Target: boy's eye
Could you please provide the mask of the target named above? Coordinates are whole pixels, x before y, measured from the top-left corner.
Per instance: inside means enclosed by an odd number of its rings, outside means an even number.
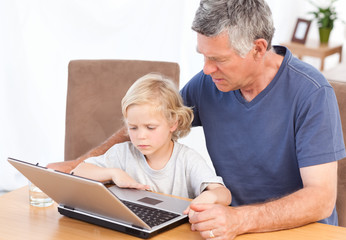
[[[157,127],[152,126],[148,126],[146,127],[150,130],[153,130]]]
[[[136,127],[129,127],[130,130],[136,130],[138,128]]]

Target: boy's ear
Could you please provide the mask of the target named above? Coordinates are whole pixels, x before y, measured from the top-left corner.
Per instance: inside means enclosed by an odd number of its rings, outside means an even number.
[[[177,120],[171,125],[170,130],[172,133],[177,129],[178,125],[178,120]]]

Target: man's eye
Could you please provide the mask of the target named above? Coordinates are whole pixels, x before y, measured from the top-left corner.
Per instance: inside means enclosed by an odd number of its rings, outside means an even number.
[[[209,60],[214,62],[217,63],[222,63],[227,61],[227,59],[225,58],[210,58]]]
[[[226,59],[216,59],[215,62],[221,63],[226,62]]]

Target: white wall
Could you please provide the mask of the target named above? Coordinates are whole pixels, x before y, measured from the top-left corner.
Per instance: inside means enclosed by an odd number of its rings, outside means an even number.
[[[275,44],[279,44],[285,42],[290,41],[293,33],[297,18],[301,18],[311,20],[313,15],[307,13],[316,9],[306,0],[293,0],[289,1],[279,0],[267,0],[268,3],[272,10],[276,31],[273,42]],[[340,0],[334,3],[337,12],[340,19],[335,22],[333,31],[331,32],[330,41],[340,43],[346,44],[346,0]],[[308,33],[307,40],[318,41],[319,37],[318,29],[316,21],[312,21],[309,32]],[[327,57],[325,61],[325,70],[332,68],[339,62],[339,55],[335,54],[334,55]],[[316,58],[304,57],[303,60],[318,68],[320,67],[320,60]],[[343,51],[343,56],[346,53],[346,49],[344,46]],[[323,0],[327,2],[331,0]]]
[[[67,64],[72,59],[138,59],[172,61],[179,62],[181,69],[181,87],[202,67],[203,59],[195,51],[195,34],[189,29],[199,0],[102,0],[98,1],[88,0],[62,0],[58,1],[48,0],[0,0],[0,144],[0,190],[11,190],[28,183],[6,160],[8,156],[32,162],[38,162],[43,165],[51,162],[63,160],[65,109],[67,78]],[[276,29],[274,44],[290,40],[297,17],[304,17],[309,7],[304,1],[267,0],[273,12]],[[208,158],[204,145],[203,135],[201,129],[194,129],[191,135],[181,141],[195,148]],[[338,41],[343,38],[343,26],[337,25],[331,36],[332,40]],[[308,37],[317,39],[317,28],[313,24]],[[340,11],[345,9],[345,1],[338,1]],[[328,60],[326,66],[334,64],[335,60]],[[312,64],[319,65],[315,60],[311,60]]]

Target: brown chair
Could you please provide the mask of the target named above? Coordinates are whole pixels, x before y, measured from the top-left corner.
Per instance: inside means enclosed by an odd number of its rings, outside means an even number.
[[[339,226],[346,227],[346,158],[338,161],[338,180],[337,201],[336,206],[338,214]],[[329,81],[334,89],[338,102],[340,114],[342,125],[344,140],[346,143],[346,82]]]
[[[178,63],[131,60],[74,60],[69,62],[68,71],[68,84],[66,114],[65,139],[65,161],[75,159],[100,144],[104,141],[122,126],[121,100],[133,82],[144,75],[152,72],[161,73],[165,76],[171,79],[178,85],[180,72]]]

